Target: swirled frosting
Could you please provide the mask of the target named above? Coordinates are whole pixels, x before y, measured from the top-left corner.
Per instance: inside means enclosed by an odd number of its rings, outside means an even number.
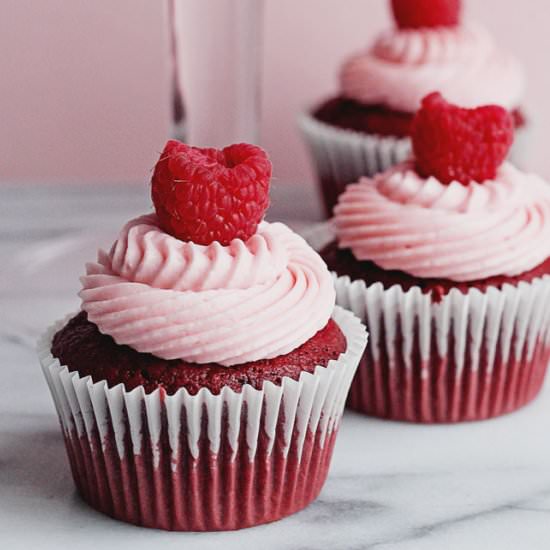
[[[163,232],[154,214],[132,220],[124,227],[109,253],[100,251],[97,262],[87,264],[80,294],[83,308],[102,333],[110,335],[119,344],[128,345],[140,352],[149,353],[165,359],[180,359],[197,363],[217,363],[228,366],[261,359],[267,359],[288,353],[301,345],[327,324],[332,313],[335,297],[331,276],[318,254],[284,224],[263,222],[255,235],[245,242],[236,239],[226,246],[215,243],[205,246],[179,240]]]
[[[335,209],[334,225],[340,247],[351,249],[356,259],[372,261],[384,269],[402,271],[421,278],[442,278],[460,282],[477,280],[495,276],[515,276],[535,268],[550,256],[550,186],[536,175],[522,173],[506,162],[500,169],[495,180],[478,183],[473,182],[466,186],[458,182],[443,184],[433,177],[421,178],[407,162],[372,179],[364,178],[357,183],[348,186]]]
[[[514,57],[498,49],[486,31],[476,26],[460,26],[451,28],[395,29],[382,35],[368,51],[354,56],[345,63],[341,72],[341,87],[343,95],[364,104],[382,104],[392,109],[411,113],[417,110],[423,97],[434,91],[439,91],[451,102],[466,107],[474,107],[486,104],[498,104],[510,109],[518,108],[524,89],[524,76],[521,66]]]

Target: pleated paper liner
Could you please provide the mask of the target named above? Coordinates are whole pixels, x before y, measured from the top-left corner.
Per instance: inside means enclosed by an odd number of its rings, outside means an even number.
[[[317,497],[325,481],[340,420],[351,381],[366,344],[366,333],[363,325],[349,312],[336,308],[333,317],[347,337],[347,351],[324,367],[318,366],[314,373],[302,373],[298,381],[284,377],[280,387],[268,381],[260,391],[246,384],[240,393],[225,387],[218,396],[205,389],[192,396],[183,388],[171,396],[160,390],[146,395],[142,387],[127,392],[121,384],[109,389],[105,382],[96,382],[69,371],[50,352],[52,338],[65,322],[56,323],[41,339],[38,348],[41,364],[57,409],[75,484],[82,497],[94,508],[117,519],[143,526],[170,530],[203,531],[238,529],[276,520],[302,509]]]
[[[350,282],[349,277],[335,277],[338,304],[351,310],[366,323],[370,336],[369,346],[362,359],[351,388],[348,403],[351,408],[369,415],[396,420],[427,423],[468,421],[486,419],[514,411],[533,400],[541,388],[550,358],[550,276],[514,285],[505,284],[502,289],[491,288],[484,292],[474,288],[465,294],[454,288],[439,302],[433,302],[429,294],[423,294],[418,286],[404,292],[398,285],[386,290],[380,282],[367,287],[363,281]]]
[[[357,181],[361,176],[372,176],[404,160],[410,156],[410,142],[408,138],[381,137],[338,128],[319,121],[309,114],[302,114],[298,121],[305,141],[308,146],[313,164],[316,170],[321,193],[327,217],[331,216],[338,197],[344,191],[346,184]]]
[[[331,217],[339,195],[343,192],[347,184],[358,181],[363,176],[373,176],[409,158],[411,154],[410,138],[400,138],[370,134],[339,128],[320,121],[307,113],[303,113],[298,120],[305,141],[308,146],[313,164],[316,170],[327,217]],[[517,129],[514,142],[509,157],[512,162],[522,166],[528,146],[528,127]]]

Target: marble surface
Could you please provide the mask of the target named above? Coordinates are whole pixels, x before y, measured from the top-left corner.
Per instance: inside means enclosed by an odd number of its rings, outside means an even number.
[[[452,426],[416,426],[370,419],[346,412],[328,481],[319,499],[306,510],[281,522],[234,533],[186,534],[146,530],[119,523],[91,510],[75,495],[52,402],[35,357],[34,346],[38,335],[50,322],[77,308],[78,277],[86,260],[92,258],[98,245],[107,245],[125,219],[148,210],[147,188],[34,186],[23,187],[0,185],[0,356],[3,374],[0,378],[0,547],[8,549],[77,548],[189,548],[200,550],[260,547],[264,550],[421,550],[509,549],[546,550],[550,547],[550,384],[533,404],[513,415],[486,422]],[[279,187],[274,193],[272,220],[285,211],[291,220],[314,221],[317,203],[310,190]]]

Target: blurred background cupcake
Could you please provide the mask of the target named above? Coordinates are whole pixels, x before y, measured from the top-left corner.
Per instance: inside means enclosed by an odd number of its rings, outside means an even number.
[[[465,110],[448,103],[436,92],[425,99],[411,126],[414,159],[348,186],[336,205],[333,223],[335,238],[320,253],[336,276],[337,304],[351,310],[366,323],[371,339],[351,388],[349,405],[356,410],[379,417],[418,422],[451,422],[485,419],[515,410],[533,399],[540,390],[550,356],[550,186],[536,175],[524,173],[505,160],[513,138],[513,117],[498,105]]]
[[[490,34],[479,25],[462,22],[462,4],[460,0],[392,0],[391,5],[396,26],[378,36],[367,50],[354,55],[344,62],[340,71],[340,88],[339,93],[300,117],[300,125],[316,169],[326,210],[328,216],[345,185],[365,175],[372,176],[407,158],[410,152],[410,128],[412,119],[423,97],[432,91],[439,91],[451,101],[466,107],[488,104],[502,105],[512,113],[517,138],[510,154],[515,163],[521,164],[527,124],[521,105],[524,91],[524,74],[519,62],[495,43]]]

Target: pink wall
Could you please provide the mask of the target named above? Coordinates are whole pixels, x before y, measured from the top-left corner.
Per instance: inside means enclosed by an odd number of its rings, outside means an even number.
[[[157,0],[1,0],[0,6],[0,180],[91,180],[144,181],[169,131],[169,86],[164,2]],[[311,176],[305,153],[296,131],[295,117],[302,107],[336,90],[336,68],[345,55],[367,44],[375,32],[391,24],[385,0],[266,0],[262,144],[271,152],[278,180],[309,181]],[[469,0],[467,13],[490,28],[499,41],[518,54],[525,63],[529,79],[529,91],[526,101],[539,135],[550,126],[550,105],[546,99],[549,82],[545,53],[550,50],[550,6],[546,0],[530,0],[520,3],[509,0]],[[539,139],[533,155],[533,168],[550,173],[543,142]]]
[[[0,0],[0,180],[54,181],[79,179],[98,180],[143,180],[163,144],[168,122],[168,81],[164,55],[165,45],[163,2],[148,0]]]

